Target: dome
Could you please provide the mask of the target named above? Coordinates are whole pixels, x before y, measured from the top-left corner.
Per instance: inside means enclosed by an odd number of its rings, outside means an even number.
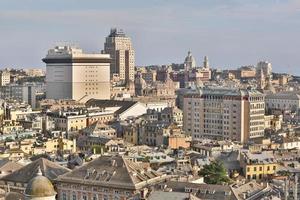
[[[56,193],[52,184],[48,178],[44,176],[40,175],[39,175],[31,179],[26,188],[25,193],[26,196],[35,197],[46,197],[55,196],[56,194]]]
[[[184,65],[185,64],[187,69],[195,68],[196,66],[196,62],[194,57],[193,57],[191,52],[189,50],[187,57],[185,59]]]

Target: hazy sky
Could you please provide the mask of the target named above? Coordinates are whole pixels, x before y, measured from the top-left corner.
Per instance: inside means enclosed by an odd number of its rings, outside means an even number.
[[[0,68],[9,66],[16,67],[45,67],[41,60],[46,55],[47,50],[59,42],[71,42],[79,44],[86,51],[94,52],[102,50],[104,41],[109,32],[111,27],[121,27],[131,37],[136,51],[136,64],[140,65],[182,63],[189,49],[191,50],[198,64],[202,63],[203,57],[207,55],[212,66],[220,68],[237,67],[243,65],[254,65],[260,60],[269,60],[273,65],[273,70],[279,72],[286,72],[300,75],[300,0],[0,0]]]

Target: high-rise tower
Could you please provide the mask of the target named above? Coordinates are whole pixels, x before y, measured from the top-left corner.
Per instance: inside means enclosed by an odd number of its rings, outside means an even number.
[[[130,81],[134,81],[134,73],[135,59],[135,55],[134,50],[132,46],[131,39],[127,36],[125,34],[122,29],[119,29],[113,28],[108,36],[104,45],[104,52],[108,54],[110,54],[112,60],[111,65],[111,76],[112,78],[113,74],[118,74],[119,78],[121,81],[125,81],[127,83]]]

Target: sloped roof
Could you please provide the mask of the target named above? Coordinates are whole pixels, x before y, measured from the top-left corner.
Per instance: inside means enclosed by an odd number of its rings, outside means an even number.
[[[42,175],[46,177],[51,181],[57,178],[58,176],[70,171],[70,170],[44,158],[40,158],[40,159],[30,163],[27,165],[14,172],[1,178],[1,180],[6,181],[16,182],[27,183],[33,178],[35,177],[39,169],[40,168],[42,172]]]
[[[186,192],[187,188],[195,190],[195,193],[197,189],[198,190],[196,196],[201,199],[206,199],[230,200],[234,199],[233,195],[232,194],[230,186],[224,185],[223,185],[201,184],[188,182],[166,181],[168,182],[163,183],[166,188],[170,188],[174,192]]]
[[[16,162],[11,161],[7,159],[1,159],[0,162],[0,170],[2,173],[5,172],[10,171],[14,171],[19,169],[23,167],[24,166]]]
[[[91,99],[86,102],[86,106],[95,106],[103,108],[110,107],[121,107],[114,113],[118,114],[120,114],[122,113],[137,103],[139,102],[135,101],[128,101],[110,100],[92,99]]]
[[[88,133],[89,135],[93,135],[93,133],[103,130],[109,130],[112,128],[108,125],[107,125],[100,121],[97,121],[95,122],[89,126],[87,127],[82,130],[84,133]]]
[[[133,189],[137,189],[142,188],[148,184],[147,181],[154,181],[158,178],[159,180],[160,176],[156,171],[150,170],[146,170],[141,167],[137,164],[124,158],[120,156],[102,156],[70,172],[58,177],[56,181],[60,182],[69,183],[80,183],[88,185],[100,185],[108,187],[120,188]]]

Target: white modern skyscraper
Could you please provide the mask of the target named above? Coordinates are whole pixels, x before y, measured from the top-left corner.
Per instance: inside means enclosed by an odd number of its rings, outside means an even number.
[[[104,45],[104,52],[108,54],[110,54],[112,60],[111,63],[111,75],[116,74],[118,74],[121,81],[125,81],[127,83],[130,81],[134,81],[134,75],[135,57],[135,53],[130,38],[126,36],[122,29],[111,29],[111,31],[108,37],[106,37],[106,41]]]
[[[46,64],[46,97],[50,99],[72,99],[82,101],[86,101],[92,98],[101,99],[110,99],[110,55],[106,54],[89,54],[83,53],[82,49],[69,46],[57,46],[54,48],[49,50],[47,56],[43,60]]]

